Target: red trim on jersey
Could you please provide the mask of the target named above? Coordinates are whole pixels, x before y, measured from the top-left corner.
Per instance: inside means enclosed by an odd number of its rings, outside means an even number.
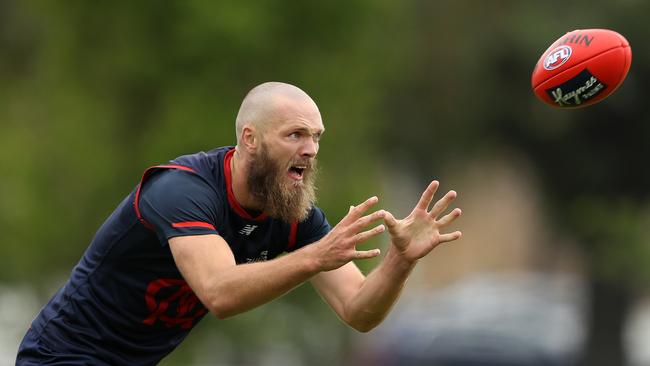
[[[145,171],[138,186],[133,203],[136,215],[140,222],[148,229],[153,230],[153,226],[142,217],[141,212],[139,208],[139,198],[142,186],[147,178],[156,170],[161,169],[177,169],[191,172],[196,173],[194,169],[185,166],[174,164],[164,165],[154,166],[147,169]]]
[[[224,161],[224,173],[226,182],[227,196],[228,201],[231,207],[237,214],[243,218],[248,220],[259,221],[263,220],[267,218],[267,213],[262,213],[256,217],[252,217],[244,208],[240,206],[235,197],[232,188],[232,178],[231,167],[230,163],[236,149],[232,149],[225,154]]]
[[[294,221],[291,225],[288,244],[287,249],[288,250],[292,249],[295,246],[296,242],[297,235],[298,223]]]
[[[170,225],[174,228],[195,227],[199,227],[208,228],[216,231],[215,227],[212,224],[204,222],[196,221],[192,221],[190,222],[181,222],[173,223]]]

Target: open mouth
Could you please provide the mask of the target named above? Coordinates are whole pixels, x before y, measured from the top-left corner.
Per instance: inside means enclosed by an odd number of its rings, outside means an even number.
[[[297,180],[302,180],[303,178],[304,173],[307,168],[305,165],[297,165],[295,166],[291,166],[288,171],[288,174],[292,179]]]

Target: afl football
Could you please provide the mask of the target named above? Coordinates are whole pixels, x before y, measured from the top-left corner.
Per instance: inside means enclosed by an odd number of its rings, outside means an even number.
[[[544,102],[554,107],[563,108],[574,108],[587,106],[598,102],[610,95],[622,84],[630,68],[632,57],[630,45],[624,37],[615,31],[604,29],[587,29],[568,32],[553,43],[540,57],[532,73],[532,88],[536,96]]]

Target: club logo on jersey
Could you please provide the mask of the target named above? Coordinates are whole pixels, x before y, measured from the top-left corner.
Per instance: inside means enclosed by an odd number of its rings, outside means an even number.
[[[246,225],[238,232],[239,234],[248,236],[259,226],[255,225],[251,225],[250,224]]]
[[[158,321],[162,322],[168,328],[178,326],[182,329],[190,329],[198,319],[207,313],[207,310],[199,300],[186,282],[181,279],[157,279],[149,283],[146,290],[145,299],[149,314],[143,323],[147,325],[153,325]]]
[[[269,251],[265,250],[261,252],[260,252],[259,256],[255,258],[246,258],[246,262],[248,263],[259,262],[268,260],[268,252]]]
[[[544,69],[548,70],[552,70],[556,69],[564,64],[570,57],[572,53],[572,48],[566,45],[562,45],[550,51],[544,60]]]
[[[601,93],[607,86],[599,80],[586,69],[585,69],[576,76],[564,83],[546,90],[547,93],[554,102],[560,107],[575,107]]]

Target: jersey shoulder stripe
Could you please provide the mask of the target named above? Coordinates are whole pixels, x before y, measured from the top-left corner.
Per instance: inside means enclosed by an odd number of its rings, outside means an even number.
[[[187,222],[176,222],[171,224],[171,226],[175,228],[194,227],[202,227],[211,229],[216,231],[215,227],[211,224],[206,222],[196,221],[189,221]]]

